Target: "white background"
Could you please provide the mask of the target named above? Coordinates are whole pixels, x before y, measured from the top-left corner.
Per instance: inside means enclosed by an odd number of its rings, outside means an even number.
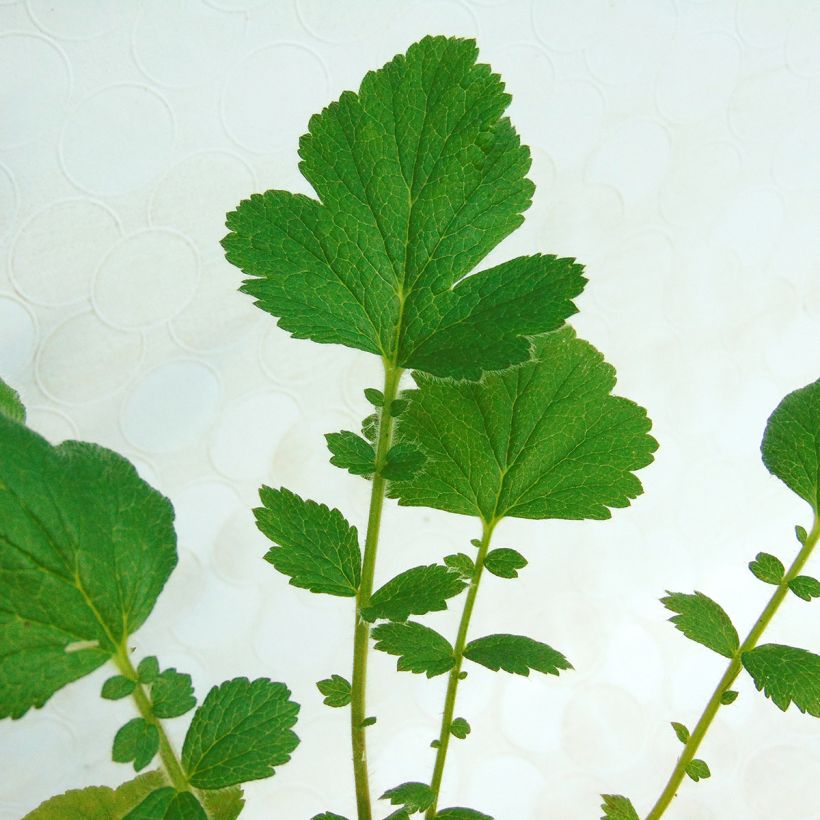
[[[445,778],[445,804],[471,805],[504,820],[596,818],[600,791],[624,792],[644,814],[655,800],[680,750],[668,721],[695,722],[726,661],[677,634],[657,600],[666,588],[717,597],[745,633],[770,593],[745,567],[761,548],[792,560],[795,522],[808,526],[808,509],[764,471],[757,451],[766,417],[785,393],[818,377],[820,298],[820,4],[806,0],[511,0],[407,2],[0,0],[0,374],[22,392],[33,427],[55,441],[71,436],[96,441],[126,454],[177,506],[181,563],[134,645],[193,675],[200,696],[225,677],[269,675],[289,683],[302,707],[299,750],[274,778],[247,786],[247,817],[303,820],[324,809],[353,814],[346,711],[324,708],[313,682],[334,672],[349,675],[352,602],[295,590],[261,561],[266,546],[250,515],[260,483],[278,484],[337,506],[362,527],[369,487],[328,464],[322,433],[354,425],[368,410],[360,390],[380,384],[376,359],[350,350],[292,340],[236,290],[241,277],[220,255],[223,213],[248,193],[274,187],[310,192],[297,170],[297,141],[311,115],[426,32],[476,36],[484,59],[503,75],[514,98],[509,114],[534,155],[535,200],[524,225],[487,263],[536,250],[578,257],[590,277],[573,324],[619,368],[619,392],[647,406],[661,445],[655,464],[641,473],[647,494],[606,522],[505,522],[496,541],[524,551],[531,563],[517,584],[489,577],[478,599],[472,634],[513,630],[562,649],[577,668],[559,678],[516,678],[472,668],[456,708],[474,727],[468,741],[454,742]],[[820,746],[816,722],[792,709],[784,716],[743,678],[737,703],[721,711],[702,749],[713,779],[684,785],[669,820],[817,819]],[[0,817],[16,818],[53,793],[88,784],[117,784],[130,772],[109,760],[111,739],[133,707],[97,698],[107,669],[58,693],[43,710],[0,726]],[[445,680],[395,674],[394,659],[375,653],[369,708],[380,720],[369,732],[374,791],[429,776]],[[377,578],[464,548],[478,527],[466,519],[389,504]],[[817,609],[791,596],[765,638],[819,650]],[[428,619],[453,636],[453,618]],[[169,722],[179,741],[188,719]]]

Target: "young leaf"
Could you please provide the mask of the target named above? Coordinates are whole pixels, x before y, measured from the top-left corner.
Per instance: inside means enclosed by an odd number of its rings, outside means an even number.
[[[792,701],[799,711],[820,718],[820,656],[799,648],[775,644],[765,644],[743,654],[742,663],[753,679],[757,689],[762,691],[784,712]]]
[[[101,691],[101,697],[105,699],[114,700],[118,700],[126,697],[132,693],[136,685],[134,681],[121,675],[115,675],[105,681]]]
[[[295,724],[299,706],[290,700],[290,692],[285,685],[262,678],[250,681],[246,678],[237,678],[213,688],[195,713],[183,744],[182,763],[192,786],[204,789],[219,789],[272,775],[274,766],[286,764],[299,741],[290,728]]]
[[[800,525],[795,525],[795,535],[798,541],[801,545],[805,543],[808,537],[808,533],[804,527]]]
[[[114,789],[106,787],[90,787],[68,791],[63,794],[50,798],[24,817],[23,820],[79,820],[107,820],[124,817],[149,794],[166,783],[164,774],[157,770],[140,775]]]
[[[693,594],[671,593],[660,600],[667,609],[678,614],[669,619],[685,636],[728,658],[732,658],[739,645],[739,638],[736,630],[727,614],[716,602],[699,592]]]
[[[123,820],[208,820],[206,813],[197,798],[190,791],[178,792],[172,787],[165,787],[154,792],[127,815]]]
[[[407,812],[412,813],[425,811],[433,803],[435,796],[431,788],[426,784],[418,782],[407,782],[384,792],[379,799],[389,799],[392,805],[403,806]]]
[[[372,444],[374,444],[378,436],[379,418],[378,414],[374,413],[365,418],[362,423],[361,430],[362,435]]]
[[[434,630],[415,622],[408,621],[401,623],[396,622],[380,624],[373,629],[372,634],[376,641],[375,648],[379,650],[398,657],[397,667],[398,671],[408,671],[419,674],[424,673],[430,678],[447,672],[454,666],[453,648],[447,640]]]
[[[694,781],[696,782],[702,779],[710,778],[711,773],[707,764],[702,760],[698,759],[694,759],[688,763],[685,769],[686,774]]]
[[[337,433],[326,434],[325,439],[332,456],[330,463],[355,475],[370,478],[375,470],[375,453],[372,445],[365,439],[350,431],[345,430]]]
[[[459,739],[465,739],[470,734],[471,730],[470,724],[466,719],[458,717],[453,720],[450,725],[450,733],[455,737]]]
[[[748,564],[749,568],[755,577],[764,582],[775,585],[779,584],[782,580],[785,573],[785,569],[781,561],[774,556],[764,552],[759,552],[754,560]]]
[[[438,812],[435,816],[436,820],[495,820],[492,816],[484,814],[472,809],[460,807],[446,808]]]
[[[515,674],[528,676],[531,669],[546,674],[558,675],[561,670],[573,669],[571,665],[563,655],[549,646],[524,636],[504,634],[495,634],[472,641],[465,647],[463,656],[494,671],[502,670]]]
[[[280,572],[290,577],[292,585],[315,592],[347,597],[355,596],[360,582],[361,572],[361,555],[356,528],[350,525],[339,511],[300,497],[284,488],[277,490],[264,486],[260,490],[260,498],[264,506],[254,510],[258,528],[276,545],[264,557]]]
[[[330,678],[319,681],[316,685],[321,694],[325,696],[323,702],[330,707],[339,708],[349,705],[351,701],[351,683],[338,674],[334,674]]]
[[[486,65],[476,64],[477,50],[473,40],[427,36],[379,70],[366,74],[358,93],[347,92],[309,121],[309,133],[300,139],[300,169],[319,199],[274,190],[245,200],[227,218],[228,235],[222,241],[228,259],[248,276],[241,288],[295,337],[350,346],[380,355],[402,367],[423,369],[441,376],[479,378],[483,370],[498,370],[529,359],[528,336],[554,330],[576,310],[572,302],[585,285],[580,266],[570,260],[538,255],[516,259],[467,277],[482,258],[522,222],[521,213],[530,205],[533,186],[525,177],[530,165],[529,153],[503,114],[510,101],[499,78]]]
[[[156,726],[139,717],[131,720],[119,729],[115,736],[113,744],[112,757],[115,762],[127,763],[133,761],[134,769],[139,771],[147,766],[153,759],[159,748],[159,734]]]
[[[403,808],[398,809],[387,816],[384,820],[410,820],[410,816],[408,812]]]
[[[768,420],[761,447],[763,461],[768,470],[782,481],[794,492],[809,503],[816,514],[820,514],[820,379],[787,395],[779,404]]]
[[[151,701],[154,715],[159,718],[173,718],[184,714],[197,706],[190,675],[177,672],[173,667],[163,671],[154,681],[151,685]]]
[[[215,820],[236,820],[242,812],[245,805],[243,791],[238,785],[224,789],[203,791],[200,796],[204,807],[209,817]]]
[[[788,584],[790,590],[797,596],[806,601],[810,601],[814,598],[820,597],[820,581],[810,576],[801,575],[794,578]]]
[[[722,705],[729,705],[733,703],[737,698],[739,694],[736,690],[725,690],[721,696],[720,701]]]
[[[158,660],[155,656],[147,656],[140,661],[137,667],[137,673],[140,683],[148,684],[152,683],[158,677],[160,670]]]
[[[418,389],[402,394],[411,402],[396,426],[398,439],[415,442],[428,456],[421,474],[408,481],[391,483],[388,493],[405,505],[422,505],[478,517],[488,522],[507,516],[530,518],[604,519],[610,517],[610,507],[624,507],[643,490],[632,472],[650,463],[657,444],[648,434],[651,425],[643,409],[628,400],[609,394],[615,383],[614,370],[592,346],[578,339],[569,328],[534,339],[535,361],[514,369],[486,375],[480,383],[442,381],[414,373]]]
[[[384,619],[395,621],[404,621],[411,615],[421,615],[434,611],[440,611],[446,609],[448,599],[460,593],[466,586],[464,580],[446,566],[431,564],[410,569],[401,573],[389,581],[372,595],[369,606],[362,610],[362,616],[369,621]]]
[[[613,795],[602,795],[604,802],[601,807],[605,813],[600,820],[640,820],[639,816],[633,806],[629,799],[621,795]]]
[[[511,579],[518,577],[518,570],[526,566],[528,562],[522,555],[515,550],[506,548],[491,550],[487,555],[485,559],[484,565],[488,571],[497,576],[502,578]]]
[[[361,723],[361,727],[365,728],[376,724],[378,718],[374,716],[369,716],[364,719]]]
[[[445,556],[444,561],[445,565],[456,571],[465,579],[470,579],[475,571],[475,566],[474,562],[469,556],[464,553],[458,553]]]
[[[402,414],[407,408],[407,401],[402,399],[394,399],[390,405],[390,413],[393,418],[396,418]]]
[[[672,722],[671,725],[677,737],[680,742],[685,744],[689,738],[689,731],[686,726],[678,722]]]
[[[388,452],[386,462],[381,471],[382,476],[389,480],[408,480],[417,474],[421,469],[425,461],[425,456],[423,452],[413,445],[408,443],[395,444]]]
[[[382,407],[384,403],[384,396],[381,390],[373,388],[365,388],[364,393],[365,397],[369,403],[376,407]]]
[[[0,378],[0,414],[16,422],[24,423],[26,419],[26,411],[18,393]]]
[[[325,812],[319,815],[315,815],[311,820],[347,820],[347,818],[332,812]]]
[[[55,447],[28,428],[0,415],[0,587],[3,599],[0,615],[0,717],[20,718],[30,707],[41,707],[58,689],[100,667],[147,618],[177,560],[172,508],[169,501],[144,482],[125,458],[96,445],[70,441]]]

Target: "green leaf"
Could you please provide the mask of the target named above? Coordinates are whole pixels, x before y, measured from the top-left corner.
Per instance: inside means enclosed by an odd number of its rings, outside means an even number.
[[[26,411],[18,393],[0,378],[0,414],[16,422],[24,423],[26,419]]]
[[[759,552],[754,561],[750,562],[748,566],[753,575],[760,580],[766,583],[776,585],[781,582],[785,573],[785,569],[781,561],[773,555],[763,552]]]
[[[362,728],[366,728],[370,726],[375,725],[377,721],[377,717],[373,716],[369,716],[364,719],[361,723]]]
[[[805,544],[808,534],[804,527],[797,525],[795,527],[795,535],[797,539],[800,544]]]
[[[471,730],[470,724],[465,718],[457,717],[451,722],[450,729],[450,733],[455,737],[459,739],[465,739],[470,734]]]
[[[549,646],[524,636],[505,634],[495,634],[472,641],[465,647],[463,656],[494,671],[502,670],[515,674],[528,676],[531,669],[546,674],[558,675],[560,671],[574,668],[563,655]]]
[[[686,726],[678,722],[672,722],[671,725],[677,737],[680,742],[685,744],[688,740],[690,735],[689,731]]]
[[[518,577],[518,570],[526,566],[528,562],[522,555],[515,550],[506,548],[491,550],[487,555],[485,559],[484,565],[488,571],[497,576],[502,578],[511,579]]]
[[[435,564],[408,569],[389,581],[375,592],[370,599],[369,606],[362,610],[362,617],[370,621],[385,619],[396,621],[404,621],[411,615],[421,615],[434,611],[446,610],[448,599],[460,593],[466,585],[463,579],[448,567]]]
[[[265,559],[279,571],[291,578],[290,584],[318,593],[325,593],[345,597],[355,597],[361,577],[361,555],[356,528],[350,525],[339,511],[300,497],[284,488],[277,490],[264,486],[260,490],[260,498],[264,506],[254,510],[258,528],[276,545],[265,554]]]
[[[0,717],[20,718],[30,707],[41,707],[57,690],[103,665],[144,622],[177,561],[172,509],[169,501],[143,481],[129,462],[111,451],[92,444],[69,441],[55,447],[28,428],[0,415],[0,588],[3,592],[0,613]]]
[[[600,820],[640,820],[639,816],[633,806],[629,799],[621,795],[602,795],[604,802],[601,807],[605,813]]]
[[[382,407],[384,404],[384,396],[381,390],[373,388],[365,388],[364,393],[365,397],[369,403],[376,407]]]
[[[234,786],[225,789],[204,791],[200,795],[203,805],[209,816],[215,820],[236,820],[244,809],[245,803],[243,792],[240,786]]]
[[[149,794],[166,783],[164,774],[157,770],[140,775],[114,789],[96,786],[73,790],[49,799],[25,816],[23,820],[107,820],[124,817]]]
[[[114,700],[118,700],[126,697],[132,693],[136,685],[134,681],[121,675],[115,675],[105,681],[101,691],[101,697],[105,699]]]
[[[685,636],[728,658],[732,658],[739,645],[739,638],[736,630],[726,612],[713,600],[699,592],[693,594],[675,593],[668,592],[667,597],[660,599],[667,609],[678,614],[669,619]]]
[[[275,189],[244,201],[227,218],[228,235],[222,241],[228,260],[248,275],[241,288],[295,337],[342,344],[380,355],[402,367],[421,369],[442,376],[479,378],[483,370],[497,370],[529,359],[529,336],[553,330],[576,311],[572,301],[583,289],[582,268],[572,260],[538,255],[515,259],[471,276],[467,276],[490,250],[523,222],[521,214],[530,204],[534,186],[525,178],[531,158],[503,113],[511,100],[498,76],[476,61],[477,49],[473,40],[427,36],[379,70],[367,73],[357,94],[347,92],[309,121],[309,133],[300,139],[300,168],[319,200]]]
[[[402,414],[407,408],[408,404],[406,400],[400,399],[394,399],[390,405],[390,413],[393,418],[396,418]]]
[[[423,466],[426,459],[424,453],[412,444],[400,443],[391,447],[387,454],[386,462],[381,471],[382,476],[390,481],[397,480],[402,481],[410,479],[419,473]]]
[[[820,379],[789,394],[781,401],[768,420],[765,430],[761,447],[763,461],[767,469],[782,481],[794,492],[809,503],[816,514],[820,514]]]
[[[398,809],[387,816],[384,820],[410,820],[410,815],[404,808]]]
[[[375,627],[372,632],[376,649],[398,657],[397,667],[398,671],[407,671],[419,674],[424,673],[429,678],[445,673],[453,667],[454,663],[453,649],[449,642],[435,630],[415,622],[408,621],[400,623],[383,623]]]
[[[382,794],[380,799],[389,799],[392,805],[403,806],[408,813],[423,812],[432,805],[435,796],[429,785],[419,782],[406,782],[396,787],[389,789]]]
[[[801,575],[796,577],[790,581],[788,585],[790,590],[797,596],[806,601],[810,601],[814,598],[820,597],[820,581],[810,576]]]
[[[374,444],[378,435],[379,423],[379,416],[376,412],[368,416],[363,420],[361,428],[362,435],[372,444]]]
[[[352,691],[350,682],[338,674],[333,674],[330,678],[319,681],[316,685],[321,694],[325,696],[323,702],[330,707],[338,708],[346,706],[351,703],[352,695]]]
[[[742,663],[753,679],[757,689],[762,691],[784,712],[792,701],[799,711],[820,718],[820,656],[799,648],[775,644],[765,644],[743,654]]]
[[[685,768],[685,772],[694,782],[711,777],[711,773],[707,764],[702,759],[694,759],[689,762]]]
[[[475,564],[472,558],[464,553],[458,553],[446,556],[443,560],[445,565],[459,573],[465,580],[471,579],[475,569]]]
[[[315,815],[311,820],[349,820],[345,817],[331,812],[325,812],[319,815]]]
[[[375,470],[375,452],[373,446],[366,440],[353,432],[344,430],[338,433],[331,433],[325,435],[328,448],[332,455],[330,463],[355,475],[370,478]]]
[[[158,676],[160,671],[158,659],[154,656],[147,656],[141,660],[137,667],[137,674],[140,682],[144,684],[151,684]]]
[[[507,516],[527,518],[605,519],[611,516],[610,507],[624,507],[643,490],[633,471],[649,464],[657,444],[648,434],[651,425],[643,409],[628,400],[609,394],[615,383],[614,371],[595,349],[566,329],[534,339],[535,361],[504,372],[487,374],[480,383],[442,381],[414,373],[419,389],[403,393],[411,404],[397,423],[397,440],[415,442],[428,456],[421,473],[409,481],[392,483],[387,492],[405,505],[423,505],[457,513],[480,516],[486,523]]]
[[[236,678],[213,688],[195,713],[183,744],[182,763],[191,785],[204,789],[217,789],[271,776],[275,766],[286,764],[300,740],[290,729],[296,723],[299,706],[289,699],[291,693],[285,685],[262,678],[250,681],[246,678]]]
[[[113,744],[112,757],[115,762],[127,763],[133,761],[134,769],[139,771],[147,766],[153,759],[159,748],[159,734],[156,726],[140,717],[131,720],[119,729],[115,736]]]
[[[165,787],[154,792],[126,816],[123,820],[207,820],[207,816],[201,804],[191,792],[177,792],[173,787]]]
[[[153,712],[157,718],[173,718],[184,714],[196,706],[196,700],[190,675],[177,672],[174,667],[163,671],[154,681],[151,686],[151,697]]]
[[[439,811],[435,816],[437,820],[494,820],[492,816],[484,814],[472,809],[460,807],[450,807]]]
[[[729,705],[733,703],[737,698],[739,694],[736,690],[725,690],[721,696],[720,701],[721,705]]]

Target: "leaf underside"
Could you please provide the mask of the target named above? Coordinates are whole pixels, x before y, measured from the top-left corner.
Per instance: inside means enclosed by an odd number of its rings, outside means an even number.
[[[227,216],[228,235],[222,241],[228,259],[248,276],[241,289],[255,298],[257,305],[279,319],[279,325],[296,337],[341,344],[383,356],[402,367],[419,369],[442,376],[478,379],[483,371],[501,369],[529,359],[528,336],[553,330],[576,311],[572,301],[586,282],[575,260],[538,255],[514,259],[468,277],[475,267],[497,244],[521,224],[534,189],[527,177],[531,158],[504,113],[511,100],[500,79],[485,65],[476,63],[477,49],[473,40],[427,36],[381,68],[366,75],[357,94],[348,91],[309,121],[309,132],[300,139],[300,169],[319,199],[276,189],[250,197]]]
[[[713,600],[698,591],[693,594],[669,593],[661,601],[667,609],[678,614],[669,619],[685,636],[711,649],[724,657],[731,658],[739,646],[739,638],[736,630],[726,612]]]
[[[558,675],[560,671],[572,669],[571,665],[561,653],[547,645],[524,636],[505,634],[495,634],[471,641],[465,648],[463,656],[494,671],[502,670],[527,677],[532,669],[547,674]]]
[[[803,649],[777,644],[765,644],[743,654],[742,663],[753,679],[756,686],[784,712],[792,702],[802,712],[820,718],[820,656]]]

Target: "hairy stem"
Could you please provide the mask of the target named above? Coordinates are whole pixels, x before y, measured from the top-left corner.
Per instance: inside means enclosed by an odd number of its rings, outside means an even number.
[[[351,735],[358,820],[373,820],[369,785],[364,721],[366,717],[366,682],[370,629],[370,624],[361,617],[361,611],[369,605],[372,593],[378,542],[385,491],[385,481],[381,474],[392,442],[393,428],[391,405],[397,394],[402,370],[395,365],[385,362],[384,402],[380,415],[379,431],[376,445],[375,472],[373,477],[360,587],[357,593],[353,661],[351,713]]]
[[[493,530],[496,522],[484,523],[480,545],[460,622],[454,649],[454,665],[450,672],[441,724],[436,757],[431,783],[431,788],[434,795],[433,801],[425,816],[427,820],[435,818],[449,743],[458,687],[461,677],[461,670],[469,626]]]
[[[161,722],[153,713],[149,698],[142,685],[138,680],[138,676],[125,647],[120,647],[113,659],[121,674],[127,678],[137,682],[132,695],[142,718],[156,727],[159,735],[159,750],[162,764],[171,783],[177,791],[192,791],[183,770],[180,762],[165,732]]]
[[[721,697],[732,685],[742,669],[742,657],[744,653],[754,649],[788,592],[790,581],[800,574],[820,536],[820,516],[815,516],[813,527],[794,561],[779,584],[746,638],[734,655],[685,745],[682,753],[663,791],[645,820],[659,820],[672,802],[685,775],[686,766],[691,762],[721,705]]]

